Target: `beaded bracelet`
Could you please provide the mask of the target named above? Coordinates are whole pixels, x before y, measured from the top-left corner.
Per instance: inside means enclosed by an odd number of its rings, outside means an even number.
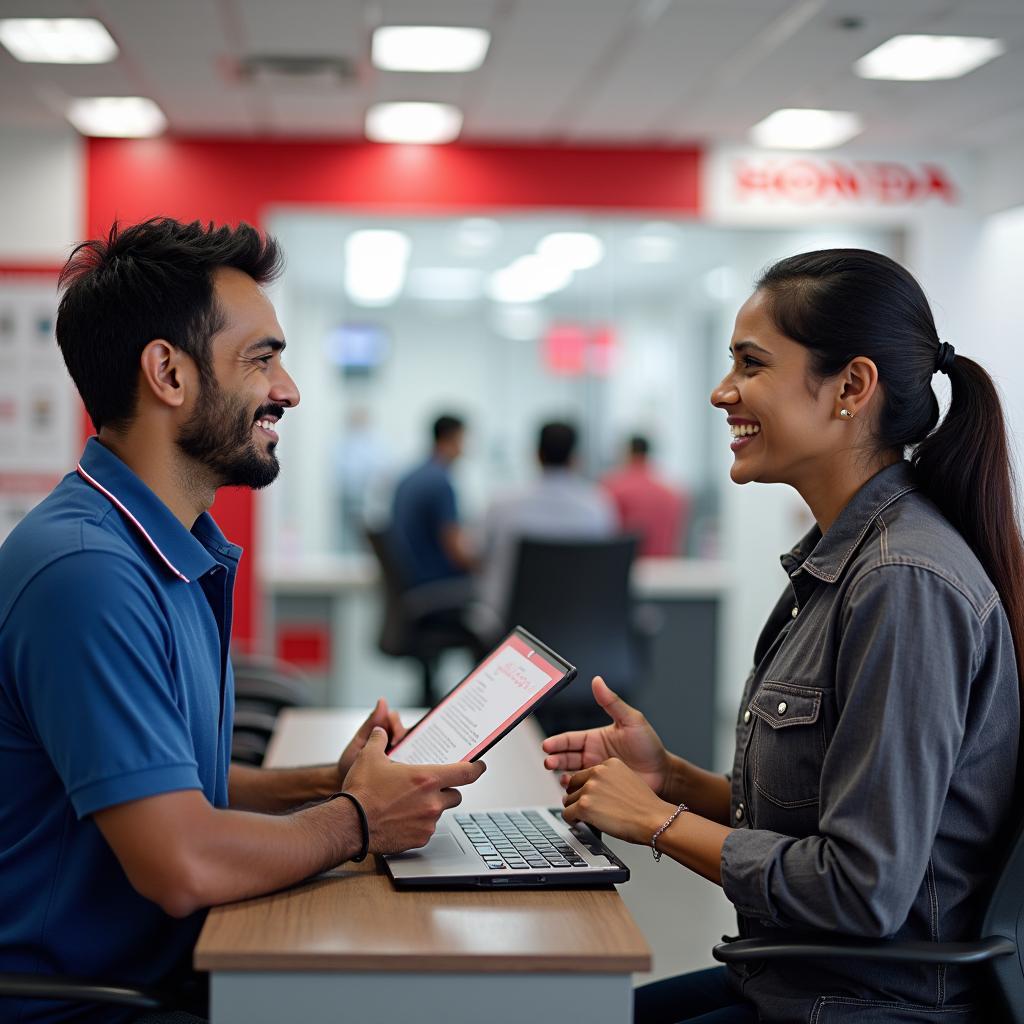
[[[349,859],[354,862],[362,862],[368,854],[370,836],[367,816],[359,800],[351,793],[342,791],[332,795],[330,799],[345,798],[350,801],[355,808],[358,816],[361,832],[361,846],[357,855]]]
[[[655,862],[659,862],[663,853],[656,848],[656,841],[661,835],[675,820],[681,813],[688,810],[688,807],[681,802],[663,825],[655,831],[651,838],[650,843]]]

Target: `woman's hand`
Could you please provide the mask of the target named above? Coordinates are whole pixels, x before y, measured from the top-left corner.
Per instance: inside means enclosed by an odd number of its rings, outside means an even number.
[[[388,735],[388,743],[392,745],[402,738],[406,731],[400,720],[397,712],[389,709],[386,700],[379,698],[373,710],[344,749],[337,763],[339,782],[338,789],[343,788],[347,774],[356,758],[365,745],[374,727],[384,728]]]
[[[601,677],[593,678],[592,687],[595,699],[613,721],[603,728],[557,734],[545,740],[541,746],[547,755],[544,762],[546,768],[568,772],[589,768],[613,758],[618,758],[638,775],[655,794],[664,789],[669,770],[669,755],[657,734],[640,711],[627,704],[610,689]]]
[[[578,772],[569,778],[564,799],[564,818],[570,824],[583,821],[604,832],[630,842],[642,844],[649,843],[653,834],[676,809],[655,795],[645,780],[618,758],[613,758]]]

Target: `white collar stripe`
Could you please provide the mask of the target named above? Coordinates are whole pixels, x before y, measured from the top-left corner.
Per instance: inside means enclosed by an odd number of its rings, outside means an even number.
[[[76,468],[79,475],[89,484],[108,498],[136,528],[149,544],[157,555],[170,570],[181,580],[187,584],[192,581],[178,570],[163,553],[142,525],[120,500],[86,472],[79,463]]]

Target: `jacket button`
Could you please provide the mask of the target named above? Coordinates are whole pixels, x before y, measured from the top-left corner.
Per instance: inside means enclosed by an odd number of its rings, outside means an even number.
[[[748,709],[744,712],[743,719],[744,724],[749,724],[751,717],[751,711]]]
[[[785,714],[788,708],[787,702],[783,701],[778,704],[777,711],[780,716]]]
[[[794,606],[791,611],[791,617],[795,619],[798,615],[799,610],[798,606]]]
[[[741,822],[744,817],[744,808],[741,802],[736,809],[734,817],[737,822]]]

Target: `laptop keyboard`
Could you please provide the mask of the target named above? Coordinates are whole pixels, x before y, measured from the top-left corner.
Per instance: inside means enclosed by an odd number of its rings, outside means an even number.
[[[586,866],[586,862],[561,834],[557,832],[539,812],[528,810],[521,812],[464,813],[455,815],[456,822],[489,869],[556,869]]]

